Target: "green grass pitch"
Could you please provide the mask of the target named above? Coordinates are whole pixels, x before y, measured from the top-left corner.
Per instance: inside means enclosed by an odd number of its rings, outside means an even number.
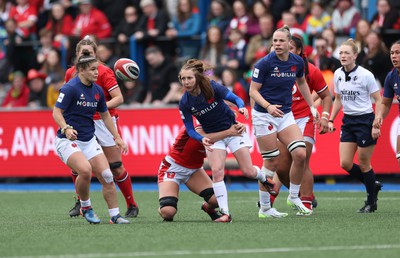
[[[93,192],[91,196],[93,207],[103,221],[98,225],[90,225],[83,217],[71,218],[67,214],[69,209],[73,204],[72,192],[0,192],[0,257],[48,258],[99,257],[266,257],[353,257],[400,257],[400,209],[398,205],[400,198],[399,192],[380,192],[377,212],[370,214],[359,214],[355,211],[363,205],[364,193],[356,192],[316,192],[319,205],[311,217],[298,217],[285,203],[288,192],[282,192],[275,205],[278,210],[288,212],[289,217],[281,219],[258,219],[256,204],[258,192],[229,192],[229,201],[233,222],[229,224],[212,223],[206,214],[200,210],[202,199],[189,192],[181,192],[178,213],[173,222],[162,222],[157,212],[158,204],[158,192],[135,192],[140,209],[139,217],[132,219],[130,225],[108,225],[108,213],[100,192]],[[125,212],[125,203],[119,193],[121,211]]]

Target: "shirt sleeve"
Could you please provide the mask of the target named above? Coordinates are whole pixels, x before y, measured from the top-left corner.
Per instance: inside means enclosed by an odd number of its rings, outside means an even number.
[[[265,78],[266,71],[268,70],[268,65],[264,58],[256,62],[256,63],[254,66],[252,73],[252,81],[256,82],[257,83],[263,83]]]
[[[189,136],[194,139],[200,142],[202,142],[203,136],[202,137],[199,133],[198,134],[194,128],[193,120],[192,116],[190,112],[185,106],[182,102],[182,99],[179,105],[179,106],[179,107],[181,118],[186,128],[186,130]]]
[[[70,105],[73,99],[73,87],[70,87],[66,85],[64,85],[60,90],[60,92],[57,100],[55,104],[56,107],[61,109],[63,110],[67,109]]]
[[[391,98],[391,100],[394,96],[394,91],[392,87],[391,86],[391,72],[389,72],[385,79],[384,86],[383,97],[387,98]]]

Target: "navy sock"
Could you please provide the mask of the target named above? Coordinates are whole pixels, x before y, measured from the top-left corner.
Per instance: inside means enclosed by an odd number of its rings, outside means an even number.
[[[363,173],[365,188],[366,186],[367,196],[367,200],[368,204],[372,204],[376,202],[375,197],[375,174],[372,168],[371,170],[365,173]]]
[[[365,184],[364,178],[360,168],[358,164],[353,163],[353,167],[348,171],[347,172],[358,180],[364,184]]]

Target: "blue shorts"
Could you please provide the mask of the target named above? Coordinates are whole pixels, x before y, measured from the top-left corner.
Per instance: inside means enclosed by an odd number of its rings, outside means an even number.
[[[371,133],[372,129],[372,125],[375,117],[374,113],[368,113],[370,114],[358,115],[360,116],[344,115],[342,121],[340,141],[343,142],[355,142],[360,147],[366,147],[377,144],[377,140],[373,140]]]

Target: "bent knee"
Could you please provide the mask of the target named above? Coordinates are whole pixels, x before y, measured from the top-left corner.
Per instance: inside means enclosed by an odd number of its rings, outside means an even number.
[[[177,211],[178,210],[171,206],[166,206],[162,208],[159,208],[159,213],[162,218],[167,221],[172,221]]]
[[[341,161],[340,163],[340,167],[346,171],[350,171],[351,170],[353,166],[353,162],[345,161]]]

